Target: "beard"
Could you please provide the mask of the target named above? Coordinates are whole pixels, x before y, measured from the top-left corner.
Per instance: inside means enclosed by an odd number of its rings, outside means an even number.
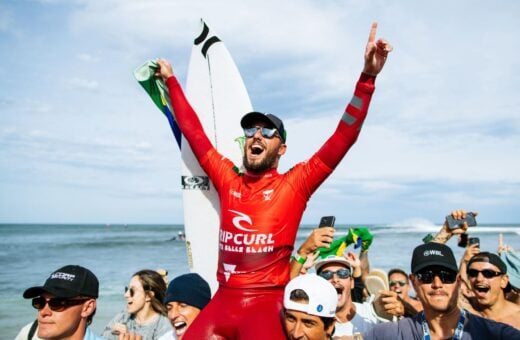
[[[257,162],[251,163],[248,160],[247,155],[247,151],[248,150],[244,149],[243,159],[243,163],[246,170],[253,173],[259,173],[267,171],[271,169],[274,165],[277,160],[278,156],[278,147],[277,149],[265,150],[266,153],[263,159]]]

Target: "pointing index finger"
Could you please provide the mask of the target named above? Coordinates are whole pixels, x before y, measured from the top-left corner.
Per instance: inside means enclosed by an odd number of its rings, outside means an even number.
[[[375,40],[377,29],[377,22],[373,22],[371,28],[368,40],[368,43],[373,43]]]

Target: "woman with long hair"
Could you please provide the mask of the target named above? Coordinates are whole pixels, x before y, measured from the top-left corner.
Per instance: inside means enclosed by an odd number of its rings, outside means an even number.
[[[113,340],[117,340],[119,334],[130,333],[141,335],[143,340],[155,340],[172,329],[169,319],[167,317],[167,311],[163,303],[166,291],[166,285],[162,276],[157,271],[145,269],[137,272],[133,275],[128,285],[125,289],[124,295],[127,301],[126,310],[119,313],[113,318],[105,328],[102,335],[106,339]]]

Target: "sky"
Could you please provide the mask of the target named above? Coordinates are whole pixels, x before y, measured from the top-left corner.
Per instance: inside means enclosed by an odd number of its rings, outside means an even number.
[[[192,44],[202,17],[225,43],[241,73],[255,109],[275,113],[283,119],[288,132],[288,149],[279,166],[282,172],[311,156],[335,129],[363,67],[363,55],[371,22],[379,23],[378,36],[389,40],[395,48],[376,82],[376,91],[359,139],[335,171],[309,201],[302,223],[318,223],[321,215],[335,215],[339,223],[439,224],[450,211],[459,208],[479,212],[478,223],[520,223],[520,162],[519,67],[520,3],[516,1],[368,1],[254,0],[248,1],[104,0],[0,0],[0,223],[183,223],[180,181],[180,155],[166,120],[133,78],[133,70],[150,58],[164,57],[172,62],[180,82],[184,84]]]

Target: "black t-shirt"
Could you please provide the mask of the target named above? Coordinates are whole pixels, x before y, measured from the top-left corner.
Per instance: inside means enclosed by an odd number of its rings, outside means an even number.
[[[515,339],[520,339],[520,331],[508,325],[467,313],[467,317],[463,331],[462,340],[493,339],[491,340],[502,339],[512,340]],[[417,316],[410,318],[404,318],[396,323],[384,323],[375,325],[371,330],[363,334],[363,339],[368,340],[372,339],[377,340],[393,340],[400,339],[407,340],[414,339],[423,340],[423,334],[422,326]]]

